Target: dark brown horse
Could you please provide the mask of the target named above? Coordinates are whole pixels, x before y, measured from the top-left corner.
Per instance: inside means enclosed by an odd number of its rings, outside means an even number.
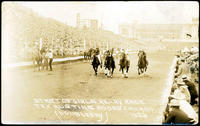
[[[138,54],[139,59],[138,62],[138,73],[139,75],[143,73],[147,70],[148,62],[146,58],[146,53],[144,51],[140,51]]]
[[[108,51],[107,50],[107,54],[104,62],[105,70],[105,72],[106,70],[105,75],[107,75],[107,77],[111,77],[112,78],[115,67],[116,69],[115,64],[114,57],[112,56],[112,52]]]
[[[98,65],[99,67],[100,63],[99,59],[95,53],[93,56],[92,65],[96,76],[98,71]]]
[[[130,61],[127,59],[127,55],[124,53],[123,52],[119,63],[120,67],[120,69],[122,72],[122,76],[126,78],[128,77],[128,73],[130,65]],[[125,74],[124,72],[125,69]]]

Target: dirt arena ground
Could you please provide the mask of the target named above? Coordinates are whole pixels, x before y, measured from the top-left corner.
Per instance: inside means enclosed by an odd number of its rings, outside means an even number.
[[[137,63],[138,59],[136,54],[130,54],[131,64],[128,78],[122,78],[116,61],[117,68],[115,69],[113,78],[106,78],[101,71],[95,76],[91,65],[87,62],[79,61],[74,63],[70,63],[55,65],[53,67],[53,71],[49,71],[33,72],[33,68],[20,68],[5,70],[2,76],[3,80],[2,79],[3,84],[2,88],[3,108],[2,107],[3,116],[2,120],[7,120],[3,122],[19,123],[23,122],[25,123],[36,122],[51,122],[58,123],[62,122],[83,123],[140,123],[144,124],[161,123],[162,111],[162,96],[166,85],[171,64],[174,57],[175,52],[159,52],[155,53],[147,53],[147,58],[149,62],[149,65],[146,73],[142,75],[137,75]],[[74,99],[83,99],[97,101],[92,105],[94,109],[87,110],[82,108],[76,109],[71,108],[65,109],[55,109],[52,104],[48,107],[43,104],[45,106],[36,103],[35,99],[52,99],[50,98],[59,99],[71,99],[71,104],[75,103]],[[118,106],[120,109],[102,109],[101,106]],[[108,101],[113,101],[114,98],[117,102],[108,103]],[[60,101],[57,105],[63,105]]]

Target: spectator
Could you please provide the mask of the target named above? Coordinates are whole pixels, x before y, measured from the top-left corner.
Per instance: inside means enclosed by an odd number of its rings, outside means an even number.
[[[52,67],[53,57],[53,52],[50,48],[48,55],[49,57],[49,61],[50,71],[52,71]]]
[[[191,105],[197,104],[196,98],[198,98],[198,93],[196,88],[194,84],[193,82],[192,84],[191,80],[190,82],[188,76],[184,74],[183,76],[182,74],[182,79],[184,83],[185,81],[185,83],[188,87],[189,93],[190,91],[191,99],[191,103],[190,101]]]
[[[190,76],[190,73],[189,68],[185,62],[185,58],[184,60],[182,57],[181,62],[179,62],[179,65],[177,73],[175,73],[175,77],[180,77],[184,74],[186,74]]]
[[[175,98],[176,96],[177,99],[184,100],[188,101],[190,104],[191,98],[190,93],[187,88],[187,87],[184,82],[178,81],[177,84],[175,83],[174,85],[177,85],[176,89],[174,90],[173,95],[171,95],[170,94],[169,99]]]
[[[180,105],[180,109],[186,113],[189,118],[193,119],[194,122],[197,122],[198,120],[198,116],[194,109],[193,109],[192,105],[185,100],[178,100]]]
[[[169,105],[169,113],[165,122],[165,123],[170,124],[193,124],[195,121],[189,117],[188,116],[184,111],[180,109],[180,105],[178,100],[174,99],[172,99],[168,105]]]

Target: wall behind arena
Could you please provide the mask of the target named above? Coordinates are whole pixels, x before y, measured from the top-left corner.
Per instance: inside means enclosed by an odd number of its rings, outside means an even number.
[[[199,43],[197,42],[164,42],[162,43],[166,48],[168,50],[172,50],[173,51],[180,50],[186,47],[190,48],[189,49],[193,46],[199,47]]]

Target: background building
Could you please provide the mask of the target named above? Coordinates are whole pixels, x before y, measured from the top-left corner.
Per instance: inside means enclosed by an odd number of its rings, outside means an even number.
[[[77,13],[76,20],[77,24],[76,22],[76,27],[79,28],[89,28],[93,30],[97,30],[98,28],[98,20],[96,19],[84,19],[80,17],[80,13]]]
[[[187,39],[198,40],[198,36],[199,28],[198,18],[193,18],[192,21],[192,23],[188,24],[123,24],[119,25],[119,34],[125,37],[131,38],[144,39],[156,39],[160,38],[165,39]]]

